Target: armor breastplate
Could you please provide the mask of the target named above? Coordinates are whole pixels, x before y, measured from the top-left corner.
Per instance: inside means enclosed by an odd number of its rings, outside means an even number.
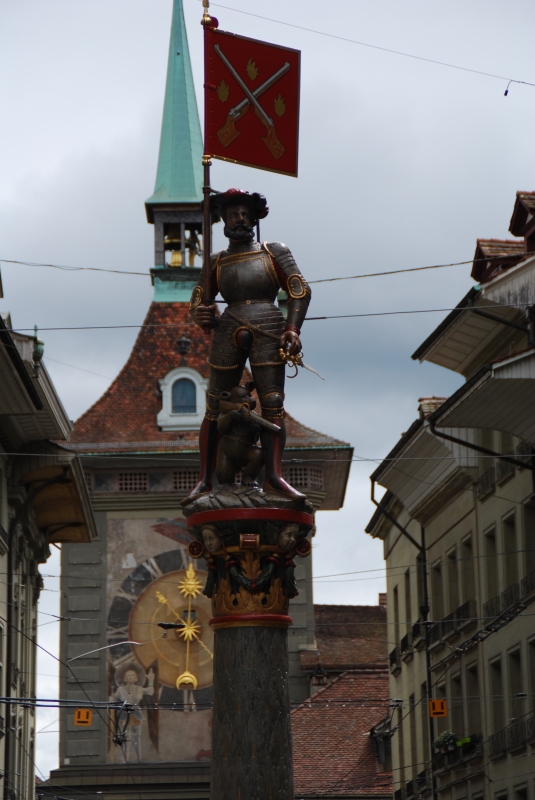
[[[248,253],[242,253],[219,257],[217,264],[217,285],[224,300],[229,304],[263,300],[273,303],[278,293],[279,285],[276,274],[269,255],[261,251],[255,251]]]

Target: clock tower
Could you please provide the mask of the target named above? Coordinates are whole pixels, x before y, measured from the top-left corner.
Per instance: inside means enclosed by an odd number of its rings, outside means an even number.
[[[62,607],[60,696],[87,705],[88,701],[120,701],[134,707],[132,713],[93,711],[91,726],[75,727],[73,709],[60,711],[60,764],[45,786],[67,800],[99,794],[142,800],[209,797],[213,664],[210,601],[202,593],[208,567],[204,559],[192,560],[187,549],[192,537],[187,528],[180,503],[197,483],[199,474],[198,434],[205,410],[210,339],[192,322],[188,302],[199,275],[203,242],[202,215],[202,141],[181,0],[174,0],[165,100],[155,191],[145,203],[148,221],[155,226],[155,260],[151,269],[154,297],[127,362],[101,398],[77,420],[68,446],[81,456],[99,535],[90,545],[65,544],[62,549]],[[352,452],[350,445],[308,428],[288,415],[286,452],[289,461],[284,474],[291,485],[305,492],[316,511],[339,509],[343,503]],[[304,559],[295,571],[299,595],[291,601],[290,656],[290,691],[293,700],[305,700],[309,694],[309,677],[301,670],[300,653],[316,648],[310,559]]]

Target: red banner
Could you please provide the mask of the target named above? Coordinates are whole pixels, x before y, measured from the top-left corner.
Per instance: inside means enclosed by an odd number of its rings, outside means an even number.
[[[215,158],[297,177],[298,163],[299,98],[300,82],[300,51],[205,27],[205,153]]]

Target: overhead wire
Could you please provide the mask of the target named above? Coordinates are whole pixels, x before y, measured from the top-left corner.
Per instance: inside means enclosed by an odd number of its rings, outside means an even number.
[[[386,276],[413,272],[446,268],[483,262],[491,262],[495,260],[501,261],[505,260],[503,256],[489,256],[485,258],[476,259],[432,265],[427,265],[419,267],[405,268],[377,272],[330,278],[317,279],[308,281],[309,284],[313,284]],[[80,267],[60,265],[50,263],[32,262],[0,258],[0,263],[13,264],[34,267],[54,268],[64,271],[80,272],[81,271],[92,271],[125,275],[131,275],[142,276],[146,278],[151,278],[150,272],[136,272],[124,270],[118,270],[106,268],[88,267]]]
[[[433,59],[368,43],[331,33],[310,28],[297,24],[271,18],[243,10],[230,7],[217,2],[212,2],[212,5],[226,10],[260,19],[318,35],[372,49],[445,67],[504,81],[535,87],[535,83],[514,79],[504,76]]]

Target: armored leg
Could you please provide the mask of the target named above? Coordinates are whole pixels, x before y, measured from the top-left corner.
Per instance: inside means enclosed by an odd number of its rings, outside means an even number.
[[[190,494],[190,496],[209,491],[212,487],[213,475],[215,470],[219,436],[217,428],[217,422],[219,414],[219,395],[221,391],[230,391],[240,380],[243,370],[242,366],[230,369],[220,369],[210,366],[209,388],[207,394],[207,403],[206,414],[201,426],[199,437],[200,457],[201,462],[200,469],[200,480]]]
[[[265,459],[266,475],[264,489],[277,491],[300,499],[304,496],[285,481],[282,475],[282,456],[286,439],[286,429],[284,419],[284,365],[275,367],[271,366],[253,368],[253,375],[262,407],[262,415],[279,428],[279,433],[262,428],[260,436]]]

